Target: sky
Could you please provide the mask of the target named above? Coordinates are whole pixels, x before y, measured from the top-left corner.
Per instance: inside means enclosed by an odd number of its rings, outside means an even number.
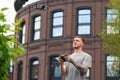
[[[0,9],[4,7],[10,8],[6,11],[5,12],[6,17],[7,21],[7,22],[12,23],[14,23],[15,15],[16,15],[16,11],[14,9],[14,1],[16,0],[0,0]]]
[[[6,10],[4,14],[6,15],[6,19],[7,21],[6,20],[7,23],[12,25],[13,22],[14,24],[16,12],[14,8],[14,1],[16,0],[0,0],[0,9],[4,7],[8,8],[8,10]],[[5,34],[8,35],[15,34],[13,32],[9,32],[9,31]],[[14,27],[11,27],[11,29],[14,29]]]

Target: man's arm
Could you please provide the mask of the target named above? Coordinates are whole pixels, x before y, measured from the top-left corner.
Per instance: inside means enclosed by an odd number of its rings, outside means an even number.
[[[74,61],[70,58],[69,62],[73,64],[78,70],[85,72],[87,72],[88,68],[87,66],[81,64]]]

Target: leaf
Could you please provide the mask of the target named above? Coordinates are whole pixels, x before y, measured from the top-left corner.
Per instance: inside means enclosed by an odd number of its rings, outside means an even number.
[[[4,22],[5,20],[6,22],[5,15],[3,13],[0,13],[0,21]]]
[[[1,11],[5,11],[9,9],[5,7],[6,8],[2,8]]]

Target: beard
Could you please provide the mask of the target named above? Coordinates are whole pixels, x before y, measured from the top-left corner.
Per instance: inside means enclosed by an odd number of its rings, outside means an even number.
[[[79,46],[73,46],[73,49],[79,49],[81,47]]]
[[[73,49],[78,49],[84,46],[82,45],[73,44]]]

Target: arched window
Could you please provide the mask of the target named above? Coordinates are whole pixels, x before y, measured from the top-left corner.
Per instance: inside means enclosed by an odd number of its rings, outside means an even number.
[[[26,29],[25,31],[26,27],[25,23],[24,21],[21,25],[22,29],[20,32],[20,39],[19,37],[20,43],[24,44],[25,42],[25,37]]]
[[[54,12],[52,15],[52,35],[50,36],[55,37],[59,37],[63,36],[63,24],[64,12],[62,11],[56,11],[58,12]]]
[[[33,26],[32,31],[33,29],[32,34],[32,41],[37,40],[41,39],[40,38],[40,34],[41,24],[41,16],[35,16],[33,19]]]
[[[19,62],[18,63],[18,67],[17,72],[18,70],[17,76],[17,80],[22,80],[22,76],[23,68],[23,62],[21,61]]]
[[[86,8],[88,9],[86,9],[82,8],[84,9],[79,9],[78,12],[78,28],[77,26],[78,30],[78,33],[76,34],[81,35],[90,35],[91,33],[91,9]]]
[[[35,58],[36,59],[31,59],[30,62],[30,80],[38,80],[39,67],[39,60]]]
[[[61,80],[61,76],[60,71],[58,60],[58,56],[54,56],[50,57],[50,62],[49,75],[49,80]]]

